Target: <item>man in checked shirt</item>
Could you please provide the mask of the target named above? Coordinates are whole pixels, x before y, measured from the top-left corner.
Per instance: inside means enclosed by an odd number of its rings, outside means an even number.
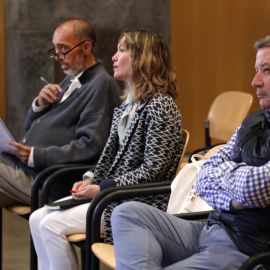
[[[206,202],[216,210],[210,214],[207,222],[199,222],[183,220],[141,203],[135,202],[124,203],[115,209],[112,216],[113,233],[117,265],[117,269],[164,269],[168,270],[191,269],[199,269],[212,270],[223,269],[230,270],[239,268],[242,263],[255,253],[270,249],[270,36],[255,43],[257,54],[255,66],[256,73],[251,85],[256,88],[261,110],[250,114],[246,118],[228,143],[223,147],[204,164],[197,179],[196,187],[199,194]]]

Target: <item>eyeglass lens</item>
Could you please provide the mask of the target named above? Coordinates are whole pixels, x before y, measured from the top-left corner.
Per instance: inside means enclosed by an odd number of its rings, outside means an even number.
[[[55,47],[48,51],[49,57],[53,59],[55,59],[55,57],[57,57],[61,60],[65,59],[65,56],[70,52],[80,45],[89,40],[85,40],[81,42],[66,52],[64,53],[56,53],[55,51]]]

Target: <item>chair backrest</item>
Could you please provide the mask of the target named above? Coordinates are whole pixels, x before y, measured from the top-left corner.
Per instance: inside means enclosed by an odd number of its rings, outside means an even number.
[[[183,160],[187,147],[189,141],[189,137],[190,137],[189,133],[186,129],[182,129],[182,136],[184,145],[182,153],[180,159],[176,174],[177,175],[181,168],[181,167]]]
[[[211,106],[208,114],[209,126],[209,133],[210,137],[221,140],[226,142],[230,140],[231,136],[235,133],[236,129],[242,122],[247,115],[249,111],[253,101],[253,96],[247,93],[236,91],[229,91],[218,95],[214,101]]]

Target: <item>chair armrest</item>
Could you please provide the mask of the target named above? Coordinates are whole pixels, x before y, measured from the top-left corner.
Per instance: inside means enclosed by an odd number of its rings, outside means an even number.
[[[192,212],[190,213],[176,214],[173,216],[187,220],[203,220],[207,219],[210,213],[214,211],[215,210],[211,210],[209,211]]]
[[[91,240],[93,243],[99,240],[100,230],[100,222],[102,214],[105,208],[112,202],[113,202],[125,199],[130,199],[139,196],[147,196],[152,195],[167,194],[171,192],[171,182],[168,181],[164,182],[154,183],[148,184],[144,184],[128,186],[115,187],[106,189],[98,194],[92,201],[89,207],[87,212],[86,229],[86,233],[90,244]],[[174,216],[188,220],[203,220],[208,218],[208,216],[213,210],[209,211],[206,211],[178,214]]]
[[[48,177],[50,177],[56,173],[57,171],[62,170],[69,168],[75,168],[79,167],[80,168],[84,166],[85,168],[87,167],[88,168],[92,165],[80,164],[59,164],[61,165],[56,165],[48,167],[38,174],[34,181],[31,191],[31,212],[32,212],[39,208],[39,192],[45,182]]]
[[[135,185],[115,187],[110,188],[106,189],[95,196],[90,205],[88,209],[87,216],[87,228],[94,238],[92,239],[96,242],[95,236],[99,237],[100,231],[100,222],[102,214],[105,208],[112,202],[127,199],[131,199],[138,196],[144,196],[165,194],[169,194],[171,191],[171,181],[162,181],[164,182],[151,183]]]
[[[41,202],[41,206],[44,206],[44,204],[48,203],[49,199],[50,190],[51,190],[53,184],[57,183],[66,182],[68,178],[69,179],[73,180],[73,182],[75,182],[82,178],[82,175],[90,168],[96,166],[97,163],[93,163],[89,164],[79,164],[71,166],[58,170],[48,177],[44,184],[42,188]]]
[[[264,264],[265,263],[270,264],[270,250],[266,251],[260,252],[252,256],[242,264],[240,268],[237,270],[250,270],[254,269],[254,267],[260,264]],[[199,220],[206,219],[211,212],[215,210],[211,210],[211,211],[198,212],[179,214],[178,214],[174,216],[188,220]]]
[[[130,199],[139,196],[157,195],[162,194],[167,194],[171,193],[171,181],[165,181],[161,182],[143,184],[126,186],[108,188],[104,190],[95,196],[90,205],[87,212],[86,225],[86,234],[85,249],[85,253],[91,254],[91,247],[93,243],[99,241],[100,233],[100,222],[102,214],[105,208],[112,202],[125,199]],[[86,269],[90,269],[90,256],[86,256]],[[96,265],[97,261],[95,257],[91,255],[91,259],[92,267]]]
[[[240,270],[251,270],[256,266],[260,264],[264,264],[265,263],[270,264],[270,250],[266,251],[260,252],[252,256],[247,260],[243,263],[239,269]]]
[[[60,169],[65,168],[66,165],[62,164],[61,165],[57,165],[51,166],[45,169],[38,174],[35,179],[32,186],[31,193],[31,212],[32,212],[38,208],[39,196],[39,190],[41,189],[42,185],[47,177],[56,171]]]

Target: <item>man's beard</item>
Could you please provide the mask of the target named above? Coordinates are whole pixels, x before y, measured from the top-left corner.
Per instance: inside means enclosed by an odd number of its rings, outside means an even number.
[[[81,73],[84,69],[84,63],[75,60],[73,64],[71,64],[73,65],[68,68],[70,69],[64,70],[62,71],[67,75],[75,75]]]

